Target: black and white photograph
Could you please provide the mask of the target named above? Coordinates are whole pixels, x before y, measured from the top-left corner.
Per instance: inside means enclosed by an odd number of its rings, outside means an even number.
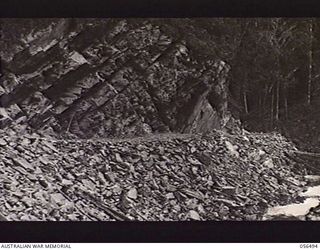
[[[98,18],[1,18],[0,41],[1,72],[0,89],[0,221],[142,221],[147,222],[184,221],[320,221],[320,18],[267,17],[263,18],[212,17],[202,18]]]

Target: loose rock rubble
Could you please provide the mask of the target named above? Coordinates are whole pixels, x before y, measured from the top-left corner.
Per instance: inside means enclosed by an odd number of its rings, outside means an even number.
[[[220,131],[215,131],[209,134],[159,134],[141,138],[123,139],[70,139],[45,136],[36,133],[18,134],[11,130],[1,131],[0,156],[0,214],[8,220],[82,221],[87,220],[99,221],[128,220],[156,221],[187,220],[261,220],[267,208],[301,201],[300,194],[307,182],[302,178],[302,171],[298,172],[294,161],[286,156],[286,152],[296,148],[278,134],[259,134],[243,132],[242,134],[230,134]]]
[[[309,186],[301,194],[300,192],[300,197],[306,198],[302,202],[289,204],[284,206],[278,206],[268,209],[263,219],[268,220],[268,219],[277,220],[319,220],[320,218],[319,213],[320,215],[320,188],[319,184],[320,176],[312,175],[306,175],[304,178],[308,183]]]

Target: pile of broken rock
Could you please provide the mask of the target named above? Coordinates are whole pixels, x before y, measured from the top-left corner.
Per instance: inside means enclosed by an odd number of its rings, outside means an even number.
[[[33,133],[19,134],[11,128],[1,132],[0,147],[0,214],[7,220],[13,221],[30,220],[60,221],[91,220],[97,221],[130,220],[156,221],[185,220],[261,220],[268,207],[296,202],[299,198],[298,194],[306,183],[294,167],[295,163],[284,153],[295,147],[278,134],[264,134],[254,133],[230,134],[220,131],[214,131],[209,134],[159,134],[141,138],[125,139],[93,139],[89,140],[73,139],[63,139]]]

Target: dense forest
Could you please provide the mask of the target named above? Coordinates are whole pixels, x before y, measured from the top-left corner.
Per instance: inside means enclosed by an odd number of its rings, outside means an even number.
[[[209,56],[211,52],[215,54],[230,65],[230,88],[231,94],[230,101],[244,122],[250,115],[258,119],[264,118],[268,120],[265,129],[273,128],[279,120],[284,120],[289,118],[293,106],[304,104],[310,105],[319,94],[320,89],[319,78],[319,35],[319,19],[315,18],[241,18],[222,18],[220,19],[198,19],[193,21],[201,31],[195,35],[200,39],[208,39],[212,43],[206,43],[208,47],[204,48]],[[185,22],[178,24],[185,27]]]
[[[319,86],[318,82],[319,72],[319,41],[319,23],[317,19],[288,19],[278,18],[276,19],[268,19],[242,20],[241,24],[238,31],[238,36],[233,43],[234,49],[234,53],[230,62],[234,66],[232,72],[232,90],[233,96],[241,106],[240,112],[243,116],[248,115],[255,115],[259,114],[260,118],[266,115],[269,117],[269,126],[273,126],[276,121],[288,118],[292,106],[303,103],[310,105],[319,92]]]

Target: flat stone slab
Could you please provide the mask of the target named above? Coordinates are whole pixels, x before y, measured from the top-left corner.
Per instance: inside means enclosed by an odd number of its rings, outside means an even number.
[[[304,179],[310,183],[320,183],[320,176],[318,175],[307,175],[303,178],[306,178]]]
[[[6,146],[7,144],[7,143],[4,139],[0,138],[0,146]]]
[[[315,198],[307,198],[303,203],[293,204],[288,205],[284,206],[279,206],[271,208],[269,208],[265,216],[265,217],[282,216],[282,215],[290,217],[291,216],[297,217],[304,216],[308,214],[311,208],[318,206],[320,203],[319,199]]]
[[[28,161],[21,157],[20,157],[16,156],[18,157],[12,158],[13,161],[25,169],[34,170],[33,166]]]
[[[308,190],[300,194],[300,196],[305,197],[320,197],[320,186],[312,186],[314,187],[310,187],[307,189]]]

